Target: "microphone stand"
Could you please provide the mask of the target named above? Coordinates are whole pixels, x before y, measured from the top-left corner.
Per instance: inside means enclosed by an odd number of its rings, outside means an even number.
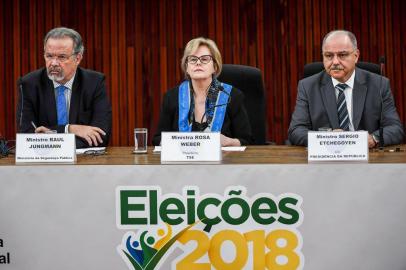
[[[379,150],[383,150],[384,148],[384,141],[383,128],[382,119],[383,121],[383,116],[384,104],[382,96],[382,89],[381,91],[382,83],[382,79],[384,71],[385,60],[385,56],[381,56],[379,61],[380,63],[380,78],[381,82],[380,83],[380,87],[379,91],[381,100],[381,115],[380,119],[379,136]]]

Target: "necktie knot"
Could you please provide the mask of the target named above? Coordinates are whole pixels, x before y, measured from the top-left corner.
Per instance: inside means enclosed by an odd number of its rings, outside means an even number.
[[[340,90],[338,91],[342,92],[347,88],[347,84],[337,84],[336,86],[337,90]]]
[[[63,85],[61,85],[56,88],[58,94],[64,94],[66,87]]]

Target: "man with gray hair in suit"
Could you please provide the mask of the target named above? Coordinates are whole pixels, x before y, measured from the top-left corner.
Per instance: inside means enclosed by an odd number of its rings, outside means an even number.
[[[49,31],[44,39],[44,53],[45,67],[31,72],[20,79],[18,83],[20,96],[17,111],[17,121],[19,133],[44,133],[53,130],[59,133],[75,133],[77,148],[84,148],[94,146],[108,146],[111,129],[111,106],[107,94],[104,74],[94,71],[82,68],[79,65],[83,57],[84,48],[81,36],[75,30],[63,27],[58,27]]]
[[[403,142],[404,130],[397,113],[390,87],[389,80],[385,77],[378,75],[356,67],[360,53],[357,47],[357,40],[353,33],[343,30],[336,30],[329,33],[324,37],[322,47],[323,64],[325,69],[319,73],[299,81],[298,86],[296,105],[291,121],[288,132],[289,141],[295,145],[307,145],[307,131],[316,131],[320,129],[331,128],[332,130],[357,131],[364,130],[369,132],[368,143],[370,148],[376,147],[382,138],[380,133],[383,133],[383,141],[385,145],[399,144]],[[379,132],[381,127],[384,132]]]

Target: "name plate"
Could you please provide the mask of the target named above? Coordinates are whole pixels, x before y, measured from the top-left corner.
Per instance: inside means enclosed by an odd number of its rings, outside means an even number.
[[[161,153],[161,163],[170,162],[219,162],[222,158],[220,138],[220,133],[218,132],[213,133],[193,132],[162,132],[161,141],[162,148]]]
[[[35,133],[33,134],[17,134],[16,139],[16,163],[74,163],[76,160],[76,153],[75,134],[52,133],[52,134]]]
[[[368,161],[369,156],[368,141],[368,132],[364,131],[348,132],[349,131],[342,132],[308,131],[308,162],[339,161]]]

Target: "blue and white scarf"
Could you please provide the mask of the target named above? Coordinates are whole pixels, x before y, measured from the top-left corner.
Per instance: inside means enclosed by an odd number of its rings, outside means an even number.
[[[206,99],[206,115],[208,127],[206,130],[212,132],[219,132],[221,131],[225,116],[226,108],[230,98],[232,87],[233,86],[220,82],[214,77],[208,91],[208,96]],[[193,91],[190,80],[185,80],[179,87],[179,94],[178,98],[179,108],[179,119],[178,123],[179,131],[184,132],[190,132],[192,129],[193,121],[194,117],[189,116],[194,113]]]

